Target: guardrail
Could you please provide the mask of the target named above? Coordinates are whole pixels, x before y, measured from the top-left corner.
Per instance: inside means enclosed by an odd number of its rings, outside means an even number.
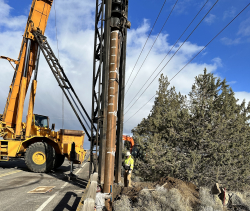
[[[87,186],[79,204],[77,208],[77,211],[94,211],[95,201],[96,197],[97,183],[98,177],[98,173],[94,172],[96,173],[91,174],[91,176]]]

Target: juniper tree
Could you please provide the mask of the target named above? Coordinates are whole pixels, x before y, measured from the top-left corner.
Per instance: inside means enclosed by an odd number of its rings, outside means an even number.
[[[249,160],[249,141],[249,105],[246,107],[244,100],[239,106],[231,88],[227,85],[226,80],[221,81],[215,78],[212,73],[207,73],[205,68],[204,74],[196,77],[195,82],[189,95],[190,102],[189,105],[190,118],[186,125],[185,133],[187,136],[188,143],[181,142],[184,150],[188,152],[185,157],[186,162],[182,162],[182,170],[186,168],[186,179],[195,181],[201,185],[208,185],[218,181],[232,187],[236,187],[236,183],[240,178],[241,184],[246,183],[249,164],[246,160]]]
[[[145,179],[157,179],[164,175],[174,176],[178,178],[195,182],[198,185],[209,185],[216,181],[224,184],[231,188],[242,187],[249,183],[250,145],[250,133],[249,120],[250,104],[246,105],[245,101],[239,104],[231,87],[227,84],[226,80],[217,79],[212,73],[207,73],[206,68],[203,74],[196,77],[188,98],[176,92],[174,87],[170,87],[167,78],[162,75],[159,80],[159,86],[153,107],[148,117],[143,119],[140,124],[132,130],[136,143],[139,144],[144,152],[144,158],[136,161],[137,168]]]
[[[154,105],[150,113],[147,118],[144,118],[138,126],[132,130],[136,143],[140,145],[140,147],[145,155],[143,160],[138,159],[136,162],[136,166],[139,168],[141,176],[142,174],[145,179],[157,179],[164,175],[171,175],[178,171],[179,167],[178,158],[178,152],[172,149],[178,145],[177,143],[179,139],[179,125],[181,120],[180,115],[184,114],[180,112],[185,109],[185,103],[186,97],[176,92],[174,86],[168,89],[169,85],[167,78],[161,75],[159,81],[159,89],[156,94]]]

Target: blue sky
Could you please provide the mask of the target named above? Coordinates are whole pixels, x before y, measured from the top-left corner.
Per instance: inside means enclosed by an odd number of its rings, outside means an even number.
[[[250,5],[242,14],[172,81],[171,85],[183,94],[188,94],[194,81],[195,76],[202,73],[204,68],[229,82],[235,92],[235,96],[241,100],[250,101],[250,87],[247,82],[250,77]],[[70,80],[90,114],[91,106],[92,62],[93,49],[95,1],[91,0],[58,0],[54,0],[57,16],[58,44],[60,52],[60,60]],[[137,92],[162,60],[166,54],[201,8],[206,1],[188,0],[179,0],[168,21],[163,29],[145,63],[142,67],[126,96],[125,101],[125,108]],[[249,0],[219,0],[212,10],[162,72],[171,78],[196,54],[250,2]],[[148,0],[146,1],[129,1],[129,16],[132,26],[128,33],[126,81],[131,72],[159,12],[165,0]],[[0,54],[16,59],[19,52],[23,33],[32,0],[0,0]],[[43,57],[40,63],[38,79],[38,88],[35,109],[36,113],[50,115],[51,122],[55,122],[57,130],[62,127],[62,94]],[[135,76],[167,17],[177,0],[166,0],[165,5],[138,63],[135,67],[131,79]],[[0,80],[1,85],[0,96],[0,112],[4,109],[5,101],[13,74],[13,70],[7,61],[0,60],[1,75]],[[158,83],[156,79],[134,106],[125,114],[125,121],[129,118],[154,95],[158,87]],[[125,124],[123,133],[128,134],[145,117],[149,114],[153,104],[154,99]],[[216,1],[209,0],[204,8],[159,69],[159,71]],[[55,52],[57,48],[55,32],[55,13],[53,5],[45,34]],[[70,129],[82,129],[65,99],[65,116],[64,127]]]
[[[204,62],[209,61],[216,57],[221,59],[222,66],[216,69],[221,77],[225,78],[230,82],[235,82],[232,86],[235,91],[249,91],[248,80],[246,76],[249,74],[250,64],[250,6],[215,40],[213,41],[205,51],[205,55],[201,55],[194,61]],[[191,42],[201,46],[204,45],[214,36],[237,14],[250,2],[249,0],[241,0],[237,1],[229,0],[220,0],[212,10],[207,17],[188,40]],[[172,45],[173,44],[203,5],[205,1],[185,0],[179,0],[162,33],[169,33],[168,40]],[[149,20],[151,26],[152,26],[164,1],[164,0],[148,0],[143,2],[143,6],[141,5],[141,1],[130,1],[129,12],[133,27],[138,27],[144,18]],[[159,32],[167,16],[171,10],[176,0],[168,0],[153,32],[155,35]],[[191,30],[216,1],[214,0],[210,0],[190,28]],[[189,34],[190,30],[182,37],[182,41]]]

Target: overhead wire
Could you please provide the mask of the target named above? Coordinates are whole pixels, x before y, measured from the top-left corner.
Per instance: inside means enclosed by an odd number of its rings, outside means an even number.
[[[163,9],[166,2],[166,0],[165,0],[155,21],[153,27],[152,27],[150,32],[144,45],[134,66],[128,79],[126,83],[127,84],[136,66],[143,51],[145,47],[152,32],[156,24],[156,22],[157,22],[160,15]]]
[[[176,1],[172,9],[163,25],[155,40],[154,41],[154,42],[149,51],[142,64],[136,74],[130,85],[125,94],[125,97],[127,93],[131,87],[142,67],[147,59],[149,55],[157,40],[162,31],[166,24],[173,11],[175,7],[178,2],[178,0],[176,0]]]
[[[157,77],[163,70],[168,64],[181,48],[186,42],[189,38],[194,32],[206,17],[211,11],[218,2],[220,0],[217,0],[209,10],[200,21],[188,36],[175,52],[167,62],[161,69],[149,84],[144,90],[141,94],[136,100],[129,108],[125,114],[131,109],[140,98],[150,86],[154,81]],[[171,49],[164,58],[155,70],[151,75],[149,78],[139,91],[131,101],[129,104],[131,104],[131,103],[142,89],[146,84],[150,78],[151,78],[154,73],[159,67],[165,59],[172,49]],[[127,109],[128,105],[127,107],[124,109]]]
[[[187,30],[191,25],[203,9],[205,7],[209,0],[207,0],[205,3],[193,19],[183,32],[179,38],[177,40],[170,50],[168,52],[166,55],[157,67],[149,77],[146,82],[145,82],[141,88],[136,94],[130,102],[126,107],[125,109],[127,109],[127,108],[133,101],[143,88],[147,83],[152,76],[160,66],[169,54],[179,41],[185,33]]]
[[[207,46],[223,32],[237,17],[246,9],[250,6],[250,3],[236,15],[224,28],[211,39],[199,52],[183,66],[169,81],[169,84],[181,71],[197,57]],[[142,106],[127,120],[123,123],[129,122],[128,121],[133,117],[145,106],[156,96],[156,94],[154,95]]]
[[[58,43],[57,28],[56,13],[56,0],[54,0],[53,6],[54,4],[55,19],[55,25],[56,37],[57,45],[58,59],[60,63],[60,59],[59,50]],[[62,90],[62,130],[64,127],[64,94]]]

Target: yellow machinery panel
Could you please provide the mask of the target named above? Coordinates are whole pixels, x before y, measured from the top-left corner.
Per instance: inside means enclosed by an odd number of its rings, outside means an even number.
[[[21,141],[9,140],[8,141],[8,156],[11,157],[16,157],[16,155],[18,152],[20,148],[22,142]]]
[[[71,146],[74,141],[75,145],[76,157],[77,163],[82,163],[84,159],[86,153],[84,149],[83,150],[84,138],[85,135],[83,131],[71,130],[67,130],[61,129],[59,132],[59,138],[61,141],[62,148],[63,154],[67,155],[68,159],[70,160],[69,154],[70,156]]]

